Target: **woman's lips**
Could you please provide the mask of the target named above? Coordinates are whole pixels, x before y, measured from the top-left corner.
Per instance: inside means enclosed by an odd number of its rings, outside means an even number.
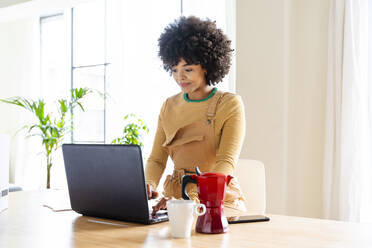
[[[179,85],[183,88],[184,88],[190,85],[190,83],[182,83]]]

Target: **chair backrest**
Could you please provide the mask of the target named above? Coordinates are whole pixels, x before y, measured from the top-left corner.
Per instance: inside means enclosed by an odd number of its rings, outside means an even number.
[[[246,159],[239,159],[239,160],[234,173],[238,180],[244,195],[246,199],[246,207],[248,213],[257,214],[264,214],[266,209],[266,193],[265,174],[265,170],[264,165],[261,161]]]

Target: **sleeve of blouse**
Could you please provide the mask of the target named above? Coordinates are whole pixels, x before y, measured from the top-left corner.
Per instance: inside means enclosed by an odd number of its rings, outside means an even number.
[[[225,110],[226,108],[226,115],[224,123],[222,127],[219,148],[218,146],[216,157],[216,164],[212,172],[219,172],[227,175],[228,174],[232,175],[240,154],[245,135],[245,119],[244,106],[241,97],[237,95],[233,95],[226,103]]]
[[[166,102],[165,102],[162,107],[158,120],[158,124],[153,145],[151,153],[147,161],[145,172],[146,183],[150,185],[154,189],[156,189],[159,183],[161,177],[166,167],[168,157],[168,153],[162,145],[165,140],[165,135],[162,123],[161,114],[165,108]]]

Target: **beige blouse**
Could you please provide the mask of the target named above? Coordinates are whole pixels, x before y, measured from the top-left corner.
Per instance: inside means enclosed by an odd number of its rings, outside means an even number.
[[[187,102],[182,92],[167,99],[162,106],[158,120],[158,125],[152,151],[148,159],[145,171],[146,183],[150,184],[153,189],[157,188],[161,177],[165,169],[168,156],[167,150],[163,146],[179,128],[188,125],[205,117],[211,98],[205,101],[199,102]],[[239,157],[245,134],[245,120],[244,107],[240,96],[230,93],[223,96],[217,107],[216,113],[215,126],[216,156],[216,164],[211,172],[218,172],[232,175],[235,166]]]

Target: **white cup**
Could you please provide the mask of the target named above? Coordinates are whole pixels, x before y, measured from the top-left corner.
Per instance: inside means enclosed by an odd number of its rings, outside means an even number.
[[[195,215],[196,216],[200,216],[205,214],[206,208],[204,204],[197,204],[191,200],[168,200],[167,205],[168,215],[171,227],[171,233],[174,238],[189,238],[191,235],[191,230]]]

